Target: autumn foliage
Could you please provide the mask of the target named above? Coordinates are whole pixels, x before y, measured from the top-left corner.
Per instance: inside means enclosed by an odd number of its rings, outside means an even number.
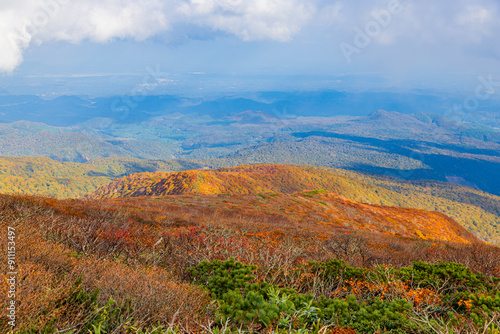
[[[327,192],[304,192],[294,194],[232,195],[182,195],[163,197],[98,200],[59,200],[44,198],[0,195],[0,222],[3,231],[13,225],[18,232],[18,319],[15,331],[29,333],[66,331],[111,333],[194,332],[238,331],[244,323],[251,330],[267,331],[273,328],[288,334],[289,330],[278,324],[280,317],[290,316],[291,328],[324,333],[363,333],[368,326],[369,316],[363,324],[337,322],[343,317],[332,312],[360,312],[364,309],[382,311],[389,322],[394,312],[398,325],[409,321],[421,331],[438,321],[447,322],[441,326],[458,326],[458,316],[465,317],[469,329],[495,325],[498,281],[494,277],[500,276],[499,249],[480,242],[461,230],[446,217],[421,211],[402,211],[397,218],[398,209],[363,205]],[[237,294],[227,300],[214,298],[208,283],[214,273],[207,274],[205,281],[196,278],[192,270],[203,263],[225,262],[232,258],[244,266],[251,266],[253,293],[263,303],[273,303],[266,291],[277,293],[277,299],[289,294],[297,304],[276,313],[277,318],[270,317],[270,322],[240,322],[233,316],[224,317],[222,306],[238,300]],[[428,233],[423,226],[427,219],[438,219],[459,242],[403,234],[420,221],[422,234]],[[394,228],[393,233],[383,233],[384,227],[399,221],[402,226],[410,216],[417,217],[407,225]],[[10,328],[5,320],[6,308],[1,308],[0,332],[8,332]],[[460,263],[462,267],[439,266],[440,261]],[[3,276],[0,287],[0,293],[5,295],[7,286]],[[322,310],[314,321],[311,315],[316,308]],[[457,313],[454,317],[446,315],[448,311]],[[5,254],[5,240],[0,244]],[[303,302],[311,303],[307,309]]]
[[[334,193],[356,202],[369,205],[362,209],[368,213],[372,208],[370,204],[375,204],[405,208],[417,208],[429,211],[438,211],[452,218],[469,231],[486,240],[498,242],[500,218],[500,197],[479,192],[475,189],[444,183],[426,181],[404,182],[392,179],[342,170],[331,169],[315,166],[299,166],[268,164],[248,165],[210,170],[197,169],[179,172],[151,172],[131,174],[115,180],[109,184],[101,187],[85,197],[91,199],[198,194],[262,195],[267,197],[279,194],[290,194],[300,192],[323,190]],[[428,238],[437,232],[443,237],[450,231],[440,231],[438,226],[429,234],[418,228],[412,232],[422,238]],[[398,217],[394,211],[387,214]],[[429,221],[429,225],[435,225],[436,221]],[[400,220],[391,225],[398,226]],[[411,221],[406,214],[405,221]],[[404,210],[400,210],[400,214],[405,215]]]

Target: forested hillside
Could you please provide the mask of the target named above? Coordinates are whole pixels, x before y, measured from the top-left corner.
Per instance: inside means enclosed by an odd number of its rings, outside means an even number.
[[[156,97],[147,106],[147,110],[128,115],[124,119],[94,115],[95,111],[86,110],[94,117],[85,120],[77,119],[74,124],[63,126],[51,126],[26,120],[0,124],[0,156],[44,156],[59,161],[86,162],[104,158],[177,159],[227,160],[224,164],[206,163],[212,167],[225,167],[245,164],[268,163],[316,165],[360,171],[412,180],[426,179],[456,183],[477,188],[500,196],[500,133],[498,129],[498,119],[479,115],[472,119],[458,119],[454,116],[427,112],[408,114],[408,110],[387,111],[374,109],[362,115],[338,114],[333,104],[329,112],[314,115],[312,110],[304,114],[284,107],[271,108],[272,103],[256,103],[243,99],[223,99],[199,104],[194,101],[175,111],[183,102],[179,99]],[[89,109],[93,105],[78,98],[70,101],[79,101]],[[322,99],[321,93],[315,97]]]
[[[110,182],[118,177],[138,172],[164,170],[182,170],[201,167],[202,163],[197,161],[177,160],[156,161],[127,158],[111,158],[101,159],[85,163],[63,162],[55,161],[49,158],[41,157],[36,158],[28,157],[0,157],[0,192],[12,194],[41,195],[59,198],[69,198],[80,197],[93,191],[97,188]]]

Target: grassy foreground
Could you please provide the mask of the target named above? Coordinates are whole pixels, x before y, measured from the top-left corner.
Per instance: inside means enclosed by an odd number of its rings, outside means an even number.
[[[500,249],[483,244],[456,244],[355,233],[338,233],[320,238],[306,229],[282,230],[270,220],[257,227],[237,216],[210,217],[211,224],[199,224],[186,218],[193,207],[164,207],[164,217],[158,220],[149,207],[138,210],[127,203],[73,200],[59,201],[52,199],[0,195],[0,224],[3,231],[14,228],[16,247],[16,310],[15,327],[10,327],[6,303],[0,312],[0,332],[31,333],[235,333],[239,332],[290,333],[497,333],[500,325]],[[11,288],[7,280],[8,269],[5,260],[2,264],[0,292],[5,297]],[[5,254],[9,235],[4,232],[0,250]]]

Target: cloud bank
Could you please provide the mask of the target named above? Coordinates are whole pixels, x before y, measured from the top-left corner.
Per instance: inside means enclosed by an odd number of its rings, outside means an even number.
[[[0,71],[12,71],[21,63],[23,53],[28,47],[48,41],[65,41],[77,43],[83,40],[88,40],[100,43],[108,43],[118,39],[132,39],[140,41],[159,35],[167,35],[182,28],[188,36],[192,27],[207,29],[211,34],[224,33],[234,35],[245,41],[262,40],[267,39],[279,41],[288,41],[311,17],[315,8],[305,1],[297,0],[194,0],[188,1],[174,0],[0,0]]]
[[[441,0],[354,0],[143,0],[0,0],[0,72],[11,72],[22,63],[24,52],[29,48],[51,41],[64,41],[76,43],[86,40],[98,43],[111,43],[120,38],[140,41],[157,37],[166,42],[173,36],[185,36],[184,40],[198,37],[201,29],[203,38],[212,38],[221,34],[235,36],[243,41],[269,40],[279,42],[291,41],[298,34],[304,31],[320,31],[327,36],[350,43],[356,28],[364,29],[365,25],[395,2],[403,8],[397,19],[392,21],[373,37],[374,44],[396,47],[451,49],[455,52],[472,53],[487,57],[500,58],[500,36],[499,4],[493,0],[457,0],[452,2]]]

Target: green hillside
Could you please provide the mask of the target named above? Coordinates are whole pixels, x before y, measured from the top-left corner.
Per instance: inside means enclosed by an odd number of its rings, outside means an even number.
[[[138,172],[165,170],[180,170],[196,168],[201,165],[196,162],[178,160],[166,161],[143,160],[131,158],[105,158],[85,163],[63,162],[56,161],[49,158],[41,157],[0,157],[0,193],[12,194],[39,195],[61,198],[71,198],[80,197],[113,180],[118,177]]]
[[[423,180],[450,181],[479,189],[500,196],[500,133],[496,127],[459,122],[432,114],[422,114],[408,115],[391,111],[375,110],[369,116],[357,117],[334,116],[330,117],[297,117],[293,115],[279,115],[251,109],[229,115],[186,113],[176,113],[157,117],[153,119],[123,124],[108,118],[98,117],[80,124],[64,127],[49,126],[41,123],[22,121],[10,123],[0,123],[0,156],[44,156],[58,161],[87,162],[110,157],[148,159],[181,159],[198,160],[215,159],[205,163],[213,167],[221,167],[260,163],[275,164],[297,164],[316,165],[391,176],[408,180]]]

